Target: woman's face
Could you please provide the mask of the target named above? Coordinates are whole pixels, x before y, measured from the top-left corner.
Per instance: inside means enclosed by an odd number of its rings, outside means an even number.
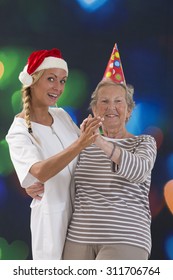
[[[98,98],[96,104],[93,108],[93,112],[95,116],[99,116],[104,117],[103,126],[107,129],[115,129],[124,127],[127,119],[129,118],[131,113],[128,109],[127,103],[126,100],[126,93],[124,88],[118,85],[107,85],[109,86],[104,86],[100,88],[98,94]]]
[[[32,105],[41,106],[53,106],[57,101],[63,92],[67,78],[66,71],[62,69],[56,68],[51,68],[53,69],[48,69],[44,71],[43,75],[40,78],[35,84],[31,85]]]

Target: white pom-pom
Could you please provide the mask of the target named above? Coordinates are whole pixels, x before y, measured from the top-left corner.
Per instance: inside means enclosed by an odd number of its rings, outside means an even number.
[[[27,73],[28,72],[22,71],[19,75],[19,79],[23,85],[28,86],[30,86],[31,85],[33,81],[32,76]]]

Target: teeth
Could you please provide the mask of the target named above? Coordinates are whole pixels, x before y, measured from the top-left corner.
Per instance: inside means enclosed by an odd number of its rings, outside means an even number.
[[[49,94],[49,96],[51,96],[55,98],[58,96],[55,94]]]

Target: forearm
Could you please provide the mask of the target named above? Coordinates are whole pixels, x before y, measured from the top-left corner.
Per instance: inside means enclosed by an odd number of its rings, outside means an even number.
[[[35,163],[30,169],[30,173],[35,177],[41,182],[43,183],[58,173],[68,165],[84,148],[95,142],[97,135],[95,132],[97,130],[101,123],[100,122],[100,118],[90,118],[89,122],[88,120],[88,125],[85,130],[76,141],[63,151],[45,160]]]
[[[30,169],[30,173],[35,177],[41,182],[43,183],[47,181],[49,179],[54,176],[62,170],[79,154],[83,148],[84,147],[80,144],[80,140],[78,139],[71,145],[63,151],[45,160],[35,163]]]

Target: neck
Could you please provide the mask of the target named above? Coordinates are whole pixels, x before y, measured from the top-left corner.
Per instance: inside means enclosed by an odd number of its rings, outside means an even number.
[[[105,137],[117,139],[121,139],[130,137],[134,136],[132,134],[128,133],[126,129],[125,128],[121,130],[117,130],[117,131],[114,129],[107,129],[103,128],[103,134]]]
[[[51,126],[53,122],[53,119],[48,110],[48,108],[47,108],[44,110],[39,108],[35,108],[30,111],[30,115],[31,121],[44,125]]]

